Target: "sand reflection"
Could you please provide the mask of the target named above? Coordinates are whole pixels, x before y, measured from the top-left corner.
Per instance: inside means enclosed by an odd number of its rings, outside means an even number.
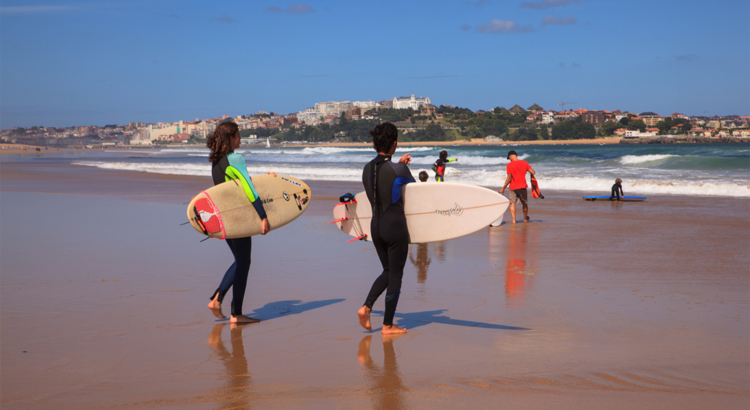
[[[532,288],[536,272],[536,260],[534,256],[537,239],[537,231],[525,224],[519,224],[503,231],[496,229],[489,229],[490,264],[494,266],[496,270],[501,270],[501,266],[504,266],[505,278],[504,277],[506,308],[523,308],[527,294]],[[507,252],[502,252],[501,249],[507,249]],[[503,255],[506,260],[502,261]]]
[[[217,401],[221,403],[218,409],[250,409],[251,387],[251,375],[248,371],[248,367],[243,344],[242,331],[249,326],[230,326],[230,341],[231,351],[226,348],[222,339],[222,331],[225,323],[215,325],[208,338],[208,345],[220,358],[226,369],[225,375],[226,379],[224,386],[216,390]]]
[[[365,336],[359,343],[358,356],[359,362],[363,365],[366,370],[366,377],[369,381],[370,387],[367,392],[371,397],[374,409],[403,409],[407,407],[402,391],[406,390],[397,366],[395,351],[393,346],[393,342],[404,335],[383,335],[383,342],[384,360],[382,366],[376,365],[370,355],[370,347],[372,335]]]
[[[427,278],[428,268],[432,260],[429,257],[428,244],[417,244],[416,259],[414,257],[414,253],[413,251],[409,253],[409,258],[411,262],[417,270],[417,277],[418,283],[423,284]]]

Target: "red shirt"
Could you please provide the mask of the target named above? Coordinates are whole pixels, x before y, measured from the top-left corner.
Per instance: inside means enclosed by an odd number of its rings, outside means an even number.
[[[530,165],[526,161],[520,160],[512,161],[506,166],[506,171],[508,175],[511,175],[511,181],[509,187],[509,189],[513,190],[527,188],[525,176],[527,171],[532,169]]]

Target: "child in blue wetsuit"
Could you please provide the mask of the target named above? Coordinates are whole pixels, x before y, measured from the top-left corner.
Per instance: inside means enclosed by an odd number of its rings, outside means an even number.
[[[240,179],[249,199],[260,218],[262,226],[261,232],[262,236],[271,230],[262,202],[257,193],[248,174],[244,158],[233,151],[240,147],[240,133],[236,123],[228,121],[219,124],[214,132],[207,141],[207,147],[212,150],[208,159],[212,164],[212,176],[215,185],[234,179]],[[230,323],[236,324],[255,323],[260,320],[242,315],[242,307],[251,260],[251,252],[252,244],[251,237],[244,238],[225,239],[233,254],[235,261],[226,272],[221,283],[212,296],[208,306],[217,317],[225,318],[221,310],[221,304],[230,287],[233,287],[233,294]]]

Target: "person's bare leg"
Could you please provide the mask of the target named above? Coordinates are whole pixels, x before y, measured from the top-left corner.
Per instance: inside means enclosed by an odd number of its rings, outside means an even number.
[[[225,319],[226,317],[221,310],[221,302],[217,299],[219,299],[219,292],[217,292],[216,295],[213,300],[212,299],[208,305],[208,307],[217,318]]]
[[[528,222],[529,221],[528,212],[528,205],[524,203],[522,208],[524,216],[524,222]]]
[[[515,216],[515,205],[514,203],[510,203],[509,208],[511,216],[511,221],[512,223],[516,223]]]
[[[359,320],[360,325],[364,328],[368,330],[372,330],[371,324],[370,321],[370,315],[371,309],[366,306],[362,306],[357,312]]]
[[[389,326],[387,325],[383,325],[382,332],[383,335],[398,334],[408,333],[408,330],[397,327],[399,326],[393,325]]]
[[[257,323],[261,321],[258,319],[252,318],[247,316],[241,315],[236,316],[232,315],[230,318],[230,324],[246,324]]]

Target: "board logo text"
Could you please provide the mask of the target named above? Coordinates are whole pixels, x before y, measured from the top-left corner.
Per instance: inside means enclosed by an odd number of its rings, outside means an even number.
[[[453,214],[457,215],[455,216],[460,216],[463,212],[463,208],[459,205],[456,202],[454,207],[446,210],[436,210],[436,213],[442,215],[449,216]]]
[[[292,184],[299,187],[301,187],[303,186],[299,183],[288,178],[281,176],[280,178],[284,181]]]

